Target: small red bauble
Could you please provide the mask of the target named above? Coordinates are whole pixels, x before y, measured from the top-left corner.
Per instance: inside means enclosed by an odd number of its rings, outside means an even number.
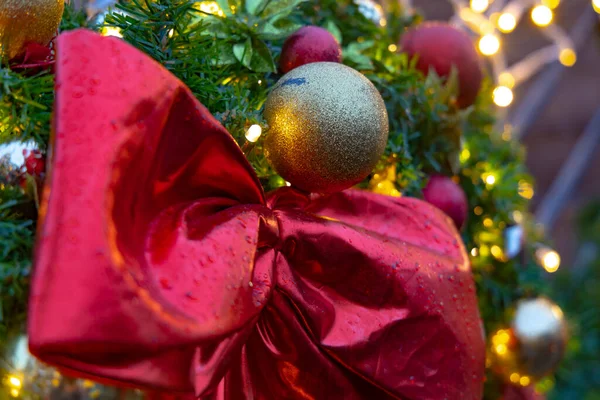
[[[401,43],[402,51],[406,53],[411,57],[418,56],[416,67],[426,75],[432,67],[440,77],[449,77],[453,64],[457,70],[459,83],[459,93],[456,104],[462,109],[473,104],[479,91],[482,80],[482,71],[479,56],[469,36],[464,32],[446,23],[436,22],[429,22],[420,25],[404,34]]]
[[[431,177],[427,185],[423,190],[424,199],[444,212],[453,220],[458,230],[462,227],[467,217],[468,205],[466,196],[461,187],[450,178],[444,176],[436,175]]]
[[[286,39],[283,46],[280,61],[280,71],[284,74],[299,66],[316,62],[341,62],[342,52],[340,45],[332,34],[325,29],[315,26],[305,26],[297,31]]]
[[[31,151],[27,150],[23,150],[23,155],[25,159],[24,163],[27,173],[34,176],[39,176],[45,172],[45,159],[42,154],[39,150],[33,150]]]

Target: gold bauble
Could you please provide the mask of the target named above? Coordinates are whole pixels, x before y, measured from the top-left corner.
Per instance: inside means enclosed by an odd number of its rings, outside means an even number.
[[[0,0],[0,53],[4,59],[12,59],[22,54],[27,43],[34,42],[44,45],[48,44],[56,34],[64,9],[64,0]]]
[[[568,340],[567,326],[561,309],[547,298],[539,298],[522,300],[517,304],[510,329],[500,330],[492,336],[491,345],[492,361],[496,370],[508,380],[513,383],[525,386],[553,372],[562,359]]]
[[[352,68],[336,63],[320,62],[303,65],[289,72],[279,80],[266,100],[264,117],[269,125],[269,131],[264,145],[266,157],[277,172],[293,185],[308,192],[329,193],[345,189],[361,181],[372,171],[386,147],[389,129],[387,112],[382,97],[372,83],[364,76]]]

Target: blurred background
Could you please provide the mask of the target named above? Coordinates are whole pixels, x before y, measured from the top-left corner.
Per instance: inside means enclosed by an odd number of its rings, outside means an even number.
[[[528,167],[536,182],[533,198],[533,210],[544,225],[562,259],[562,268],[576,268],[598,257],[598,243],[593,244],[579,234],[584,225],[594,223],[591,215],[600,213],[600,151],[600,123],[592,118],[600,111],[600,27],[598,17],[590,0],[555,0],[542,2],[554,7],[552,24],[561,27],[572,40],[576,48],[577,62],[571,67],[564,67],[557,61],[545,65],[528,79],[513,89],[514,99],[510,106],[503,110],[506,123],[518,128],[521,142],[526,146]],[[536,25],[526,10],[513,32],[499,35],[500,49],[504,54],[508,66],[515,64],[536,50],[552,43],[544,34],[543,28]],[[450,20],[456,13],[451,0],[415,0],[412,5],[424,15],[427,20]],[[473,10],[479,7],[491,7],[500,1],[475,0],[463,2]],[[528,0],[514,3],[523,3],[530,7]],[[586,127],[588,135],[584,138]]]

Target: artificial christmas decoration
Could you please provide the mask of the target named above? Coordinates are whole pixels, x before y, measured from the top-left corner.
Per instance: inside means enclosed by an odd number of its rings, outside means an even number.
[[[3,58],[10,60],[24,53],[27,44],[33,42],[42,45],[47,46],[56,33],[63,13],[64,5],[64,0],[0,0],[0,51]]]
[[[511,311],[523,295],[547,295],[562,306],[579,334],[567,348],[568,371],[589,371],[580,354],[594,354],[600,334],[584,305],[587,291],[556,289],[532,256],[544,238],[530,226],[529,197],[521,188],[533,183],[525,170],[523,148],[497,129],[490,100],[494,88],[484,84],[476,102],[466,110],[456,108],[457,77],[424,76],[397,47],[407,31],[421,27],[419,15],[411,15],[409,3],[387,2],[379,23],[365,13],[365,1],[320,0],[318,4],[296,0],[201,2],[150,0],[122,2],[93,22],[67,5],[60,31],[86,26],[123,39],[81,39],[76,49],[58,50],[57,77],[51,68],[30,68],[40,63],[20,61],[0,70],[0,144],[31,141],[48,158],[45,197],[38,214],[35,193],[8,179],[0,185],[0,340],[27,320],[33,333],[32,348],[41,358],[94,379],[169,391],[172,399],[180,398],[173,385],[194,397],[193,390],[229,391],[234,400],[250,394],[263,398],[321,397],[480,400],[483,383],[485,400],[499,400],[508,385],[531,388],[534,376],[506,374],[493,361],[484,369],[481,321],[490,335],[490,362],[496,345],[512,343]],[[364,145],[376,162],[352,190],[321,196],[282,178],[265,157],[275,131],[265,112],[268,96],[281,78],[275,71],[286,38],[303,26],[324,27],[339,40],[345,64],[361,72],[379,91],[388,115],[389,134],[381,146]],[[450,169],[470,204],[461,237],[440,210],[416,200],[432,174],[447,174]],[[592,378],[572,380],[563,368],[534,384],[552,400],[554,391],[564,398],[583,398]],[[355,142],[352,124],[374,114],[356,113],[357,101],[341,134],[306,145],[310,154],[328,154],[330,146],[351,149]],[[522,257],[512,257],[509,234],[514,223],[523,226]],[[39,232],[31,311],[27,313],[34,235]],[[306,125],[304,130],[327,129],[340,121],[338,113]],[[338,165],[361,164],[340,149]],[[122,43],[134,45],[165,68],[160,67]],[[339,176],[320,186],[332,192]],[[4,371],[0,371],[0,386],[10,392]],[[66,389],[78,388],[81,381],[64,380]],[[165,398],[164,392],[154,391],[146,398]],[[291,156],[305,163],[300,147]],[[309,164],[304,167],[309,177],[317,175]],[[466,253],[474,266],[472,273],[466,262]],[[337,73],[330,85],[342,81]]]
[[[318,62],[341,62],[342,52],[340,45],[332,34],[325,29],[315,26],[307,26],[300,29],[286,39],[283,46],[279,64],[280,64],[280,71],[285,74],[297,67],[311,63]]]
[[[78,135],[56,135],[55,154],[38,245],[29,314],[30,349],[43,360],[87,376],[173,393],[215,394],[227,399],[264,398],[426,398],[481,399],[485,350],[468,257],[451,222],[438,209],[417,199],[395,198],[352,189],[320,198],[284,186],[266,196],[253,169],[231,136],[172,74],[142,53],[122,41],[79,30],[61,35],[57,41],[57,91],[56,130],[84,134],[86,141],[78,141]],[[364,90],[376,93],[356,71],[333,64],[320,64],[321,70],[330,67]],[[93,95],[73,83],[76,76],[97,77],[104,85],[82,80],[98,91]],[[89,63],[61,63],[65,59],[72,59],[84,45]],[[345,109],[346,103],[328,103],[328,107]],[[307,86],[315,75],[305,73]],[[288,82],[284,76],[276,91]],[[123,74],[132,67],[137,74]],[[108,96],[118,90],[123,96]]]
[[[35,176],[39,176],[43,174],[45,170],[45,158],[39,150],[23,150],[24,162],[24,166],[28,174]]]
[[[460,186],[454,182],[451,178],[439,175],[433,175],[423,190],[424,199],[446,213],[453,221],[457,228],[461,229],[466,219],[468,206],[466,195]]]
[[[473,104],[481,87],[482,77],[482,72],[479,57],[469,36],[464,32],[448,24],[440,22],[426,22],[410,30],[402,37],[401,46],[402,51],[413,57],[418,57],[417,68],[427,75],[432,68],[440,77],[449,77],[453,67],[457,69],[459,93],[457,99],[457,107],[464,108]]]
[[[568,336],[563,314],[560,308],[546,298],[538,298],[522,300],[517,304],[510,329],[498,331],[492,339],[492,350],[494,366],[509,381],[526,386],[530,384],[534,379],[538,379],[552,372],[561,360],[564,354]]]
[[[308,64],[291,71],[280,79],[267,98],[264,115],[270,128],[265,143],[265,155],[280,175],[295,186],[308,192],[329,193],[345,189],[362,180],[370,173],[384,151],[387,142],[389,126],[385,105],[378,91],[368,79],[358,72],[342,64],[321,62]]]

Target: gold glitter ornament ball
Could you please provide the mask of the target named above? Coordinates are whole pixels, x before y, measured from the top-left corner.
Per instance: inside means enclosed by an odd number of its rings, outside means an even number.
[[[0,0],[0,53],[4,59],[12,59],[20,55],[24,52],[26,43],[35,42],[46,46],[52,39],[56,33],[64,10],[64,0]]]
[[[530,383],[549,374],[554,371],[562,359],[568,340],[567,327],[562,310],[555,304],[546,298],[541,297],[532,299],[520,300],[516,307],[510,330],[501,330],[492,337],[492,351],[496,368],[507,380],[526,386]]]
[[[265,142],[265,155],[276,171],[294,186],[307,192],[330,193],[345,189],[361,181],[372,171],[386,147],[389,129],[387,112],[382,97],[372,83],[356,70],[338,63],[318,62],[304,65],[289,72],[279,80],[266,100],[264,116],[269,126],[269,132]]]

